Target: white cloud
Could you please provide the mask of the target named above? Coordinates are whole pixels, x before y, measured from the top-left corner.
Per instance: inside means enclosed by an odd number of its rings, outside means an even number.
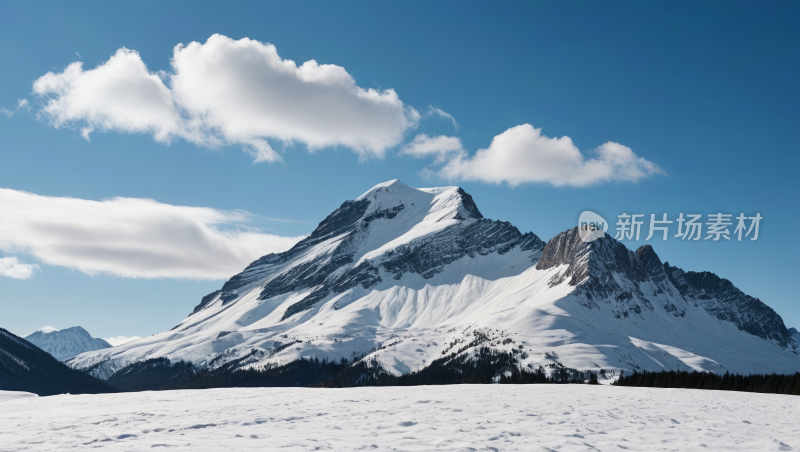
[[[378,91],[359,87],[343,67],[308,61],[297,67],[294,61],[281,59],[273,45],[244,38],[237,41],[215,33],[203,44],[197,42],[175,46],[172,61],[172,73],[150,72],[137,52],[122,48],[107,62],[89,70],[83,70],[82,62],[71,63],[62,73],[47,73],[34,82],[34,92],[47,100],[40,113],[56,127],[67,125],[80,128],[85,139],[95,129],[109,131],[151,133],[157,141],[164,142],[180,137],[202,146],[213,147],[229,144],[241,144],[256,162],[282,160],[266,140],[273,139],[284,143],[299,142],[313,150],[331,146],[345,146],[362,155],[382,157],[386,149],[399,144],[405,131],[417,125],[421,114],[404,104],[393,90]]]
[[[108,343],[113,346],[121,345],[130,342],[140,339],[142,337],[134,336],[130,337],[120,336],[112,337],[102,338]]]
[[[15,279],[30,279],[33,275],[34,271],[39,270],[39,266],[35,264],[26,264],[22,262],[16,257],[4,257],[0,259],[0,276],[9,277]]]
[[[459,138],[440,135],[441,136],[430,137],[425,134],[418,134],[413,140],[402,147],[400,151],[400,155],[408,155],[417,158],[421,158],[428,157],[433,155],[437,156],[436,163],[442,163],[449,153],[464,153],[462,144]]]
[[[439,108],[431,106],[429,106],[427,111],[426,116],[438,116],[444,119],[447,119],[451,121],[455,130],[458,131],[460,130],[460,125],[458,124],[453,116]]]
[[[5,252],[29,253],[47,264],[72,268],[88,274],[108,274],[136,278],[225,279],[239,272],[252,261],[268,253],[286,251],[303,237],[276,236],[242,228],[251,215],[246,212],[234,212],[202,207],[189,207],[164,204],[148,199],[116,198],[99,201],[60,197],[49,197],[8,189],[0,189],[0,246]]]
[[[137,52],[122,48],[106,62],[91,70],[83,71],[83,62],[72,63],[61,73],[49,72],[35,81],[33,87],[34,92],[41,96],[48,96],[47,101],[39,113],[48,118],[55,127],[77,123],[85,123],[83,136],[88,139],[88,133],[95,128],[114,131],[152,133],[156,141],[167,142],[180,131],[181,117],[172,99],[172,94],[157,75],[150,73]]]
[[[17,99],[17,106],[14,110],[10,110],[0,106],[0,113],[10,119],[16,114],[17,110],[24,108],[29,110],[29,101],[26,99]]]
[[[541,134],[541,129],[536,129],[527,123],[507,130],[494,138],[489,148],[478,150],[472,158],[464,151],[455,153],[436,174],[446,179],[495,183],[505,182],[512,186],[528,183],[542,183],[557,186],[584,187],[612,181],[625,181],[636,182],[651,175],[664,173],[657,165],[638,156],[628,147],[615,142],[606,142],[596,149],[597,157],[586,159],[569,137],[551,138]]]

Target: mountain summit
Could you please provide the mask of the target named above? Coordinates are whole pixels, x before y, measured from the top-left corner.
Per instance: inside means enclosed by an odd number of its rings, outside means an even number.
[[[50,327],[45,327],[24,338],[43,350],[48,352],[60,361],[64,361],[79,354],[89,351],[93,351],[112,347],[109,343],[102,339],[92,337],[86,330],[79,326],[60,330]]]
[[[742,293],[729,282],[710,273],[686,272],[661,261],[649,244],[634,252],[609,236],[584,244],[574,227],[545,243],[532,233],[522,233],[510,223],[485,219],[471,196],[459,187],[413,189],[395,180],[382,183],[337,208],[306,238],[284,253],[265,255],[200,301],[191,314],[172,330],[106,350],[85,353],[68,361],[69,365],[116,383],[140,375],[137,388],[161,387],[185,369],[213,371],[272,368],[311,359],[349,360],[357,368],[399,375],[486,356],[499,356],[505,364],[550,372],[564,369],[617,371],[677,369],[741,372],[794,372],[800,370],[797,343],[778,315],[760,301]],[[159,367],[158,378],[140,373]]]

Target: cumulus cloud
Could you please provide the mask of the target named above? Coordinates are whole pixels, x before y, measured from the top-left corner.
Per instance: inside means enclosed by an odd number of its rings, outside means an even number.
[[[331,146],[345,146],[364,156],[382,157],[387,149],[400,143],[406,130],[417,126],[421,114],[402,102],[393,89],[381,91],[361,88],[343,67],[309,60],[298,66],[294,61],[280,58],[274,45],[248,39],[234,40],[216,33],[204,43],[179,44],[174,49],[171,72],[150,72],[136,51],[122,48],[106,62],[93,69],[84,70],[82,62],[71,63],[63,72],[46,74],[34,82],[34,92],[46,100],[39,114],[57,128],[66,125],[80,129],[85,139],[94,130],[149,133],[160,143],[182,138],[199,145],[211,148],[231,144],[241,145],[257,162],[282,160],[266,140],[271,139],[286,143],[299,142],[314,150]]]
[[[6,253],[29,253],[47,264],[66,267],[90,274],[110,274],[125,277],[140,278],[225,279],[239,272],[252,261],[268,253],[286,251],[303,237],[283,237],[244,228],[252,216],[246,212],[217,210],[212,208],[176,206],[160,203],[149,199],[115,198],[98,201],[61,197],[50,197],[8,189],[0,189],[0,247]]]
[[[26,264],[22,262],[16,257],[4,257],[0,259],[0,276],[9,277],[15,279],[30,279],[33,275],[35,270],[39,270],[39,266],[35,264]]]
[[[83,71],[83,62],[72,63],[61,73],[49,72],[35,81],[33,87],[34,93],[48,98],[40,114],[48,118],[56,128],[67,124],[82,124],[82,135],[88,140],[90,132],[94,129],[151,133],[157,141],[168,142],[172,136],[180,132],[181,117],[173,101],[171,92],[157,75],[150,73],[137,52],[122,48],[106,62],[91,70]]]
[[[541,183],[556,186],[584,187],[612,181],[625,181],[636,182],[648,176],[664,173],[657,165],[636,155],[629,147],[613,142],[607,142],[595,149],[596,157],[587,159],[568,137],[555,138],[547,137],[528,123],[507,130],[494,138],[488,149],[480,149],[471,157],[466,151],[457,152],[447,159],[443,167],[434,174],[449,180],[474,181],[499,184],[505,182],[512,186],[528,183]]]
[[[130,337],[120,336],[111,337],[103,338],[108,343],[113,346],[121,345],[130,342],[140,339],[142,337],[134,336]]]

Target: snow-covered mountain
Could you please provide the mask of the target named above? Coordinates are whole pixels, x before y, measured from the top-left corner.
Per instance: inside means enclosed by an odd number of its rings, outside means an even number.
[[[426,368],[436,360],[462,359],[482,352],[500,353],[527,368],[627,371],[634,370],[690,369],[740,373],[800,371],[797,341],[772,309],[712,273],[685,271],[661,261],[649,244],[633,252],[609,236],[584,244],[575,228],[564,232],[545,243],[532,233],[523,234],[509,223],[484,219],[470,195],[457,187],[414,189],[392,180],[376,186],[354,200],[347,201],[320,223],[313,233],[287,252],[263,256],[201,301],[191,314],[172,330],[109,349],[83,353],[67,363],[103,379],[132,372],[145,361],[158,358],[160,363],[192,362],[195,369],[232,369],[286,364],[305,357],[362,359],[395,376]]]
[[[117,392],[115,388],[84,373],[70,368],[57,360],[51,355],[25,340],[11,333],[4,329],[0,328],[0,391],[21,391],[33,393],[40,395],[50,395],[68,393],[72,394]]]
[[[99,338],[94,338],[82,327],[78,326],[60,330],[54,328],[48,327],[43,328],[25,337],[25,339],[54,356],[57,360],[64,361],[81,353],[109,348],[111,344],[104,340]]]

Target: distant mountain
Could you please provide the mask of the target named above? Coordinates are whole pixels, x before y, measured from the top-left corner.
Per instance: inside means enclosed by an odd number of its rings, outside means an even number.
[[[90,351],[94,351],[112,347],[108,342],[102,339],[91,337],[89,333],[81,327],[77,326],[61,330],[50,328],[44,328],[25,337],[25,339],[54,356],[58,360],[63,361],[82,353]]]
[[[34,393],[41,396],[67,393],[74,394],[91,393],[89,394],[118,392],[117,389],[85,373],[71,369],[48,353],[40,349],[31,343],[5,330],[0,327],[0,390],[7,391],[22,391]]]
[[[485,219],[471,196],[459,187],[414,189],[392,180],[376,186],[354,200],[347,201],[325,218],[311,235],[286,252],[263,256],[203,299],[186,319],[169,331],[106,350],[85,353],[69,360],[68,365],[129,388],[167,387],[179,379],[184,384],[199,374],[211,386],[236,369],[264,369],[279,374],[303,358],[349,363],[342,381],[373,382],[380,373],[400,376],[419,371],[437,383],[436,374],[460,375],[481,368],[480,382],[520,368],[540,369],[547,373],[604,370],[603,375],[640,370],[694,370],[747,373],[800,371],[797,337],[788,330],[778,314],[761,301],[741,292],[729,281],[709,272],[686,271],[661,261],[649,244],[634,251],[607,235],[586,244],[574,227],[544,242],[532,233],[522,233],[510,223]],[[326,375],[330,367],[316,362],[292,367],[321,369],[318,375]],[[266,374],[252,377],[262,384]]]

